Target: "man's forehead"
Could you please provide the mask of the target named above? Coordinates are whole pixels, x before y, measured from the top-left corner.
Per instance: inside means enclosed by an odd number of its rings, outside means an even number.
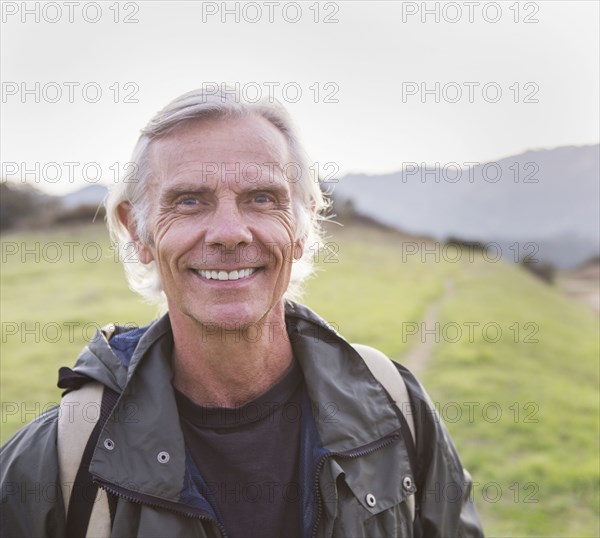
[[[161,139],[156,139],[150,149],[151,183],[162,191],[178,191],[187,185],[196,184],[206,188],[227,187],[235,191],[272,187],[293,181],[300,175],[298,163],[291,163],[286,139],[279,129],[260,116],[238,117],[190,122]]]

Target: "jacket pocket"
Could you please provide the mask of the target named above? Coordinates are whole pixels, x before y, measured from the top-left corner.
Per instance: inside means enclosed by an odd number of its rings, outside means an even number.
[[[339,480],[338,485],[338,498],[339,502],[337,515],[333,528],[333,536],[341,538],[351,538],[365,537],[374,538],[403,537],[412,538],[412,518],[404,496],[394,504],[382,503],[378,508],[376,497],[374,506],[368,506],[367,501],[361,503],[361,498],[353,491],[344,480]],[[369,497],[368,501],[372,504],[373,500]]]
[[[393,536],[412,537],[412,516],[407,501],[416,491],[412,473],[404,443],[400,441],[367,455],[353,458],[335,458],[343,471],[337,481],[337,505],[336,518],[333,529],[333,536],[356,537],[388,537]]]

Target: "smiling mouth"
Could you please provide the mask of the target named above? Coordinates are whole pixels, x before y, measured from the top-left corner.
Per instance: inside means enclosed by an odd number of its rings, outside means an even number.
[[[232,271],[218,270],[192,270],[201,277],[208,280],[218,280],[222,281],[237,280],[247,278],[256,272],[261,268],[246,268]]]

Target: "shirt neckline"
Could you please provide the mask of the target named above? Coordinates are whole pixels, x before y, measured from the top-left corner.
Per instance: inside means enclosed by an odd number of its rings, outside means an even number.
[[[278,381],[263,393],[253,400],[241,406],[230,408],[198,405],[173,386],[180,417],[197,427],[216,429],[241,427],[265,419],[271,415],[279,408],[289,401],[303,378],[301,368],[298,362],[294,357],[289,368]]]

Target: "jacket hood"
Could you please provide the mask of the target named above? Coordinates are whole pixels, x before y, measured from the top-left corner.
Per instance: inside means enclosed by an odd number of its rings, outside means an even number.
[[[149,348],[153,341],[166,333],[170,333],[170,321],[167,313],[162,318],[145,327],[122,326],[110,324],[97,331],[94,336],[78,357],[72,370],[78,374],[85,376],[101,383],[118,393],[122,392],[140,360]]]

